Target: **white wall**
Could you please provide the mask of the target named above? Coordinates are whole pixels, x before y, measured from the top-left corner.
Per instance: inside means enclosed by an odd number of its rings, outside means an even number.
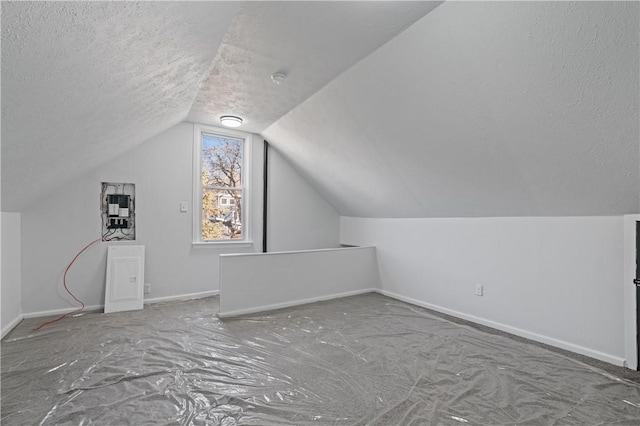
[[[380,284],[376,264],[375,247],[360,247],[260,254],[232,254],[220,256],[220,317],[229,317],[249,313],[258,312],[373,291]]]
[[[214,292],[218,290],[218,255],[222,253],[253,252],[261,250],[263,159],[262,138],[254,135],[252,180],[253,220],[253,247],[241,248],[193,248],[192,243],[192,157],[193,123],[183,122],[152,138],[126,155],[108,163],[73,181],[56,186],[56,191],[33,204],[22,212],[23,277],[23,312],[30,313],[68,308],[72,306],[62,287],[62,274],[67,264],[84,245],[100,237],[100,216],[99,203],[101,182],[131,182],[136,184],[136,244],[146,245],[145,278],[152,286],[151,294],[144,295],[146,299],[168,298],[188,294]],[[104,286],[107,243],[100,243],[85,252],[74,265],[68,275],[69,288],[90,307],[104,304]],[[300,214],[314,224],[315,211],[302,205]],[[292,208],[286,201],[275,207],[274,216],[278,215],[278,208],[287,211]],[[182,214],[179,210],[181,200],[189,203],[189,212]],[[288,175],[296,186],[296,175]],[[337,224],[334,231],[337,239],[338,229]]]
[[[300,178],[298,174],[275,149],[270,149],[269,153],[268,228],[268,251],[281,251],[304,250],[339,247],[339,234],[340,218],[336,210],[305,180]]]
[[[20,213],[9,213],[4,212],[0,213],[1,231],[1,292],[0,296],[1,300],[1,330],[2,337],[16,325],[21,319],[22,310],[21,309],[21,220]]]
[[[436,219],[367,219],[343,217],[341,221],[341,243],[376,246],[382,292],[444,312],[620,365],[624,362],[623,239],[623,217],[464,218]],[[474,295],[476,283],[484,285],[484,297]]]

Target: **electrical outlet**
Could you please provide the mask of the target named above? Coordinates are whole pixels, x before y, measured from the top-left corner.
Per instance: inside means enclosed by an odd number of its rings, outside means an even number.
[[[151,283],[145,283],[144,286],[144,293],[147,294],[151,292]]]
[[[483,296],[483,285],[481,284],[476,284],[475,290],[475,294],[478,296]]]

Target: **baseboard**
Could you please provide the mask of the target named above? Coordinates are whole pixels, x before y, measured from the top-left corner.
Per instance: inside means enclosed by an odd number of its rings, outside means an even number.
[[[75,311],[79,309],[79,307],[74,307],[72,308],[67,308],[51,310],[32,312],[23,314],[23,319],[60,315],[68,313]],[[93,311],[98,310],[104,309],[104,305],[92,305],[84,307],[83,312]]]
[[[212,290],[214,291],[209,291],[194,293],[180,295],[174,296],[170,296],[154,298],[146,299],[144,301],[145,304],[150,304],[169,301],[197,299],[219,295],[219,290]]]
[[[313,303],[321,301],[329,300],[357,295],[361,294],[374,292],[375,288],[368,288],[370,289],[365,289],[316,297],[268,305],[252,308],[242,309],[229,312],[223,314],[219,312],[217,317],[224,319],[244,315],[265,312],[285,308]]]
[[[5,336],[23,320],[24,316],[21,314],[15,318],[8,324],[3,327],[2,328],[0,334],[0,339],[4,338]]]
[[[144,300],[144,304],[150,304],[169,301],[195,299],[213,296],[220,294],[218,290],[194,293],[146,299]],[[33,318],[49,316],[59,315],[75,311],[79,308],[66,308],[60,309],[34,312],[23,314],[21,319]],[[102,310],[104,309],[104,305],[93,305],[84,307],[83,311],[89,311]]]
[[[467,314],[400,295],[386,290],[376,289],[375,292],[395,299],[435,311],[473,322],[542,343],[579,354],[583,355],[619,366],[626,366],[626,359],[574,344],[554,338],[521,329],[472,315]]]

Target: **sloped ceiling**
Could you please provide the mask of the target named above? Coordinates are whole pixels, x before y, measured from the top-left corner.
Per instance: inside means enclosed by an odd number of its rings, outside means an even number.
[[[236,3],[106,2],[2,2],[2,211],[17,211],[52,187],[122,154],[143,141],[182,120],[187,114],[237,8]]]
[[[332,2],[298,1],[294,2],[259,2],[243,3],[219,49],[211,70],[196,98],[187,119],[192,122],[219,125],[219,116],[234,113],[244,118],[242,130],[258,134],[321,88],[342,72],[436,7],[441,2],[353,1]],[[275,85],[269,76],[277,72],[283,73],[288,77],[282,85]]]
[[[140,143],[185,119],[204,123],[218,124],[219,115],[233,113],[246,118],[242,130],[259,133],[346,69],[436,7],[440,2],[88,2],[2,2],[2,211],[18,211],[33,203],[50,189],[125,153]],[[278,70],[290,74],[284,85],[275,87],[269,77]]]
[[[639,3],[632,2],[446,2],[404,32],[347,71],[262,133],[344,215],[367,217],[435,217],[637,214],[640,210],[639,63]]]
[[[19,211],[52,188],[120,155],[183,119],[215,124],[222,113],[237,113],[245,118],[244,130],[263,134],[343,215],[374,217],[426,217],[625,214],[640,211],[638,108],[639,3],[631,2],[373,2],[2,2],[2,211]],[[290,75],[281,86],[272,85],[268,77],[278,70]]]

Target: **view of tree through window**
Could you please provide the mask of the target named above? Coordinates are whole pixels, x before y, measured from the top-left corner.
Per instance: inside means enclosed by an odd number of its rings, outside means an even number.
[[[243,194],[242,171],[243,140],[217,135],[202,133],[202,163],[202,241],[242,239],[242,198]]]

